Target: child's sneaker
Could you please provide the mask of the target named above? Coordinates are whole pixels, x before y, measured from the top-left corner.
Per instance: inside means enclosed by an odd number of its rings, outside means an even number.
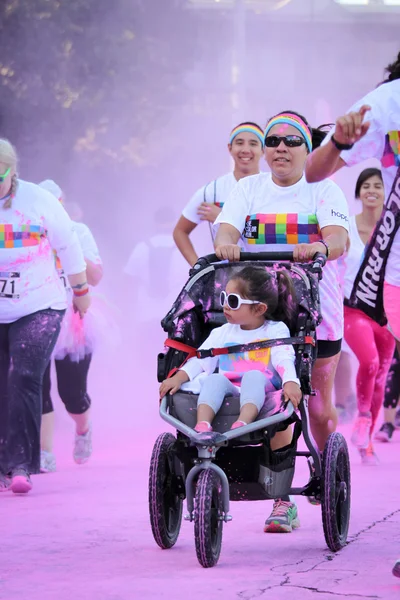
[[[197,423],[194,429],[195,429],[195,431],[199,433],[203,433],[212,431],[212,427],[210,423],[206,421],[201,421]]]
[[[389,442],[391,439],[393,435],[395,428],[393,424],[388,422],[384,422],[379,431],[375,434],[374,438],[376,441],[385,442]]]
[[[366,449],[370,442],[370,430],[372,422],[371,415],[364,414],[358,416],[355,421],[351,437],[351,441],[357,448],[361,448]]]
[[[74,446],[73,455],[74,461],[78,464],[82,464],[86,463],[89,459],[92,453],[92,426],[90,425],[88,431],[84,434],[75,434],[75,442]]]
[[[300,527],[300,522],[298,516],[297,505],[294,503],[278,499],[275,500],[272,512],[269,518],[265,521],[264,532],[279,533],[285,533],[292,532],[293,529]]]
[[[56,470],[56,460],[55,455],[51,452],[43,450],[41,450],[40,463],[40,472],[42,473],[46,473],[55,472]]]
[[[243,421],[236,421],[232,424],[231,429],[232,430],[248,425]]]
[[[372,444],[369,444],[368,448],[364,449],[365,448],[359,448],[362,464],[369,466],[376,466],[380,464],[380,462],[377,456],[374,451]]]
[[[19,468],[12,471],[11,482],[10,488],[13,493],[19,494],[23,494],[27,493],[32,489],[32,485],[29,474],[24,468]]]

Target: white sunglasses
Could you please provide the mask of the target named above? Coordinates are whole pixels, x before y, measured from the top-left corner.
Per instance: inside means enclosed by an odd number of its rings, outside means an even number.
[[[226,305],[232,310],[238,310],[242,304],[252,305],[261,303],[259,301],[249,300],[241,298],[239,294],[233,293],[228,294],[223,290],[220,295],[220,302],[222,307]]]

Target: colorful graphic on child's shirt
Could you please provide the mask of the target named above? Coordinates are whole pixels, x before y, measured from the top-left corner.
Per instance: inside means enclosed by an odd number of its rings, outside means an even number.
[[[257,350],[253,350],[241,353],[235,353],[220,355],[219,360],[219,371],[235,384],[240,385],[241,379],[246,372],[256,370],[264,372],[268,378],[268,383],[266,387],[266,392],[275,391],[281,389],[282,385],[281,379],[272,365],[271,360],[271,348],[264,348]],[[224,346],[230,346],[235,345],[235,342],[230,342]]]
[[[0,224],[0,249],[6,249],[28,247],[39,245],[41,239],[46,237],[46,232],[44,228],[38,225],[21,225],[19,228],[11,224]]]
[[[388,168],[394,166],[400,166],[400,131],[390,131],[385,138],[385,146],[383,155],[381,161],[381,163],[384,168]]]
[[[305,214],[301,213],[287,214],[282,213],[280,214],[255,214],[247,216],[243,235],[246,239],[248,244],[288,244],[311,243],[321,240],[321,235],[316,214]]]

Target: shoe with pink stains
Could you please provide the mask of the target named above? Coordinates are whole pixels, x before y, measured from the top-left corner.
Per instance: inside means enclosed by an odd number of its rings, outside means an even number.
[[[32,488],[32,483],[28,472],[24,468],[14,469],[12,473],[10,489],[13,493],[18,494],[25,494],[29,492]]]
[[[194,429],[195,429],[195,431],[199,433],[203,433],[212,431],[212,427],[210,423],[206,421],[201,421],[197,423]]]
[[[243,421],[236,421],[232,424],[231,429],[232,430],[248,425],[247,424],[247,423]]]
[[[364,413],[366,414],[359,414],[355,421],[351,437],[351,441],[357,448],[362,449],[367,449],[370,443],[370,432],[372,420],[370,414]]]
[[[397,560],[394,566],[392,571],[393,575],[399,578],[400,578],[400,559],[398,560]]]

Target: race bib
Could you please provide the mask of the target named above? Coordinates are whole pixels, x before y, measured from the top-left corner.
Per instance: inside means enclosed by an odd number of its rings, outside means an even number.
[[[0,298],[15,299],[19,299],[19,293],[20,273],[16,272],[0,272]]]

